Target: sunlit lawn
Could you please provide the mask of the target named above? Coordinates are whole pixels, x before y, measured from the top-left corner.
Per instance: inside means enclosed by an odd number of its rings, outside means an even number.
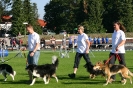
[[[11,59],[7,62],[6,63],[11,65],[17,73],[15,77],[15,81],[12,81],[11,77],[9,75],[6,82],[3,81],[4,79],[2,75],[0,75],[0,88],[36,88],[43,88],[41,87],[50,88],[103,88],[103,84],[105,83],[105,78],[101,77],[102,76],[98,76],[94,79],[90,79],[89,76],[89,74],[83,66],[85,63],[84,59],[81,59],[80,65],[75,79],[70,79],[68,76],[68,74],[73,72],[73,66],[75,53],[71,52],[69,53],[70,57],[71,58],[61,58],[59,57],[59,65],[57,71],[57,75],[59,80],[58,84],[54,78],[51,78],[50,83],[46,85],[44,83],[42,79],[37,79],[36,83],[32,86],[28,86],[30,85],[25,83],[28,79],[27,71],[25,71],[25,67],[26,61],[24,57],[21,57],[17,56],[16,58],[10,59],[10,58],[14,57],[17,53],[9,53],[8,57],[5,57],[5,60]],[[108,59],[108,57],[109,51],[100,52],[96,51],[95,52],[91,52],[96,56],[94,58],[90,52],[90,57],[93,64],[94,64],[98,61],[106,59]],[[51,59],[52,55],[56,55],[59,56],[59,54],[58,52],[41,52],[41,55],[39,60],[39,64],[51,63]],[[118,74],[116,77],[116,81],[111,84],[107,85],[106,88],[119,88],[117,87],[126,88],[132,88],[133,86],[133,85],[130,84],[129,80],[128,80],[126,85],[122,85],[120,82],[120,78]],[[133,51],[127,51],[125,56],[126,58],[126,63],[128,68],[132,71],[133,71],[133,59],[132,57]],[[117,60],[116,65],[118,62]]]

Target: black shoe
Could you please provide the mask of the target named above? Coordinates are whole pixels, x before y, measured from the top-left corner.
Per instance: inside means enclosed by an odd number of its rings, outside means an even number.
[[[69,77],[71,78],[75,78],[75,74],[73,72],[72,74],[68,74]]]

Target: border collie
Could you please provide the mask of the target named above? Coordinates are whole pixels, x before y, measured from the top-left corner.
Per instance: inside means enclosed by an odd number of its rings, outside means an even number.
[[[8,80],[7,79],[7,75],[6,77],[7,74],[11,76],[13,81],[16,74],[16,70],[15,72],[12,67],[10,65],[6,64],[0,64],[0,72],[4,77],[4,81]]]
[[[56,75],[56,70],[59,62],[57,57],[56,56],[52,56],[52,64],[37,65],[28,65],[26,68],[26,70],[30,71],[32,73],[33,77],[32,83],[29,85],[33,85],[35,82],[37,77],[38,78],[43,78],[45,84],[48,84],[50,80],[51,77],[54,77],[58,83],[58,79]]]

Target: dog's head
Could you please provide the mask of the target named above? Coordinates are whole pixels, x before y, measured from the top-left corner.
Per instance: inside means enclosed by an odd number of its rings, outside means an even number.
[[[33,69],[38,65],[31,64],[33,65],[29,65],[25,68],[28,72],[29,71],[33,72]]]
[[[93,65],[90,63],[86,63],[84,66],[87,70],[89,73],[93,73]]]
[[[52,64],[56,64],[55,63],[57,59],[57,56],[52,56]]]
[[[87,63],[83,66],[86,68],[90,68],[89,69],[93,68],[93,65],[91,63]]]
[[[93,68],[95,70],[102,70],[101,66],[102,67],[103,66],[103,62],[100,61],[96,63]]]

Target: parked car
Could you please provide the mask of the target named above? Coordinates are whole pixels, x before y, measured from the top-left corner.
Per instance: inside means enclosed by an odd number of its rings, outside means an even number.
[[[58,33],[60,34],[64,34],[62,35],[67,34],[67,31],[66,30],[62,30]]]
[[[55,35],[56,33],[52,30],[48,30],[50,29],[46,30],[43,30],[43,34],[46,35]]]

